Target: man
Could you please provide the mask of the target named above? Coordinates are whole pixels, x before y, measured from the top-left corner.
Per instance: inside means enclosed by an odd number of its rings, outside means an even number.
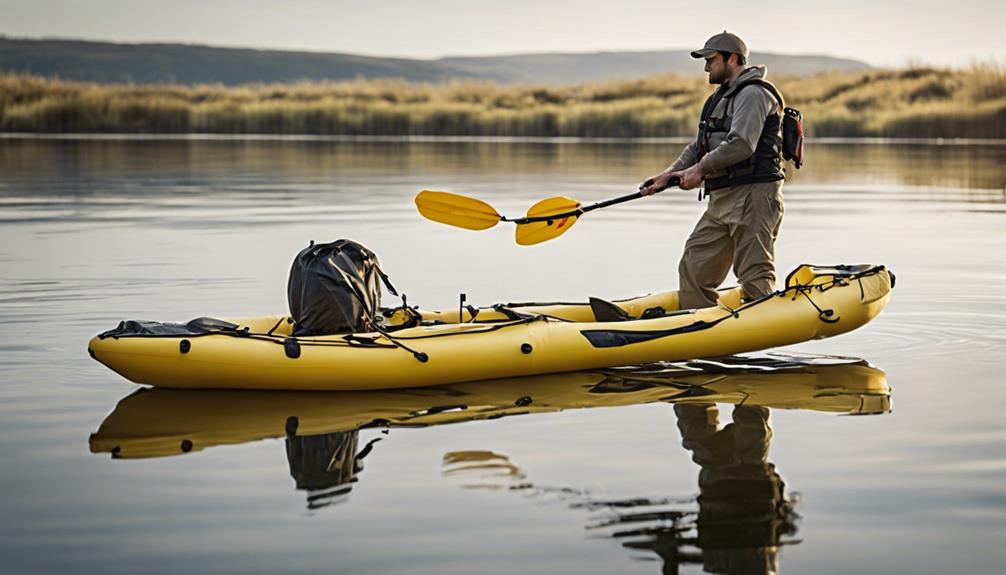
[[[765,66],[746,67],[749,49],[738,36],[724,32],[710,38],[702,49],[692,52],[692,58],[704,58],[709,83],[720,86],[704,104],[698,136],[665,171],[649,179],[639,187],[645,196],[667,188],[670,178],[680,178],[679,188],[689,190],[704,184],[708,202],[707,208],[686,243],[679,266],[681,310],[715,306],[717,299],[716,288],[723,282],[732,266],[743,290],[745,302],[771,294],[775,287],[774,245],[783,215],[782,187],[784,179],[781,126],[783,105],[777,91],[765,79]]]

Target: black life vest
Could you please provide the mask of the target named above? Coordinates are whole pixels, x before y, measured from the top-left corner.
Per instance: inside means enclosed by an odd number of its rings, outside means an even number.
[[[767,116],[753,154],[748,158],[728,167],[724,176],[705,179],[705,189],[710,192],[715,190],[744,184],[779,181],[786,179],[783,160],[782,114],[779,110],[785,107],[782,96],[771,83],[760,79],[752,79],[737,85],[729,95],[725,95],[729,87],[720,87],[706,101],[702,110],[698,136],[699,152],[700,160],[709,150],[709,134],[719,132],[730,132],[731,116],[727,115],[723,118],[710,118],[711,114],[722,99],[735,97],[742,89],[752,85],[765,87],[776,99],[779,103],[777,110]]]

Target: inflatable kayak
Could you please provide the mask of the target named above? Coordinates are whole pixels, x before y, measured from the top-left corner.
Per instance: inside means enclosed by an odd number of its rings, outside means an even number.
[[[88,350],[92,357],[134,383],[173,388],[308,390],[357,390],[414,387],[719,356],[749,352],[842,334],[865,325],[887,305],[894,277],[885,267],[867,265],[826,267],[803,265],[788,275],[784,288],[758,300],[743,303],[740,288],[722,290],[716,307],[681,311],[675,291],[612,302],[593,298],[587,303],[511,303],[482,308],[465,307],[446,312],[427,311],[407,306],[384,310],[383,326],[374,332],[293,338],[292,319],[281,315],[225,320],[200,318],[181,325],[129,320],[91,339]]]
[[[222,445],[242,444],[269,438],[309,437],[351,432],[370,427],[420,427],[574,409],[626,406],[653,403],[727,403],[850,414],[883,414],[891,410],[890,390],[884,372],[857,358],[779,354],[766,354],[754,357],[728,357],[720,360],[654,364],[609,370],[565,373],[457,384],[420,390],[382,390],[338,393],[304,392],[141,389],[122,399],[89,439],[91,453],[109,453],[115,458],[141,458],[179,455]]]

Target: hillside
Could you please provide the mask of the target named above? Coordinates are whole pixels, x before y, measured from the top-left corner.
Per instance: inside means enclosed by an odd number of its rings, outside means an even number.
[[[309,81],[342,81],[360,78],[395,78],[415,82],[443,82],[448,80],[482,78],[479,74],[432,61],[371,57],[346,54],[240,49],[177,44],[123,44],[69,40],[29,40],[0,38],[0,72],[26,73],[43,76],[56,76],[63,79],[102,83],[137,83],[141,84],[174,83],[188,85],[217,83],[227,85],[262,83],[287,83]]]
[[[572,54],[533,54],[485,57],[454,57],[437,60],[454,68],[512,83],[575,84],[631,79],[661,74],[698,75],[703,74],[703,64],[692,58],[687,50],[638,52],[607,52]],[[803,55],[786,55],[752,52],[750,62],[767,65],[772,75],[806,76],[824,72],[842,72],[870,69],[869,65],[863,62],[825,56]]]
[[[125,44],[71,40],[16,39],[0,37],[0,73],[20,73],[97,83],[180,84],[184,85],[211,84],[231,85],[339,81],[362,79],[400,79],[412,82],[444,83],[448,81],[478,79],[504,83],[571,84],[628,79],[657,74],[699,75],[702,71],[701,64],[690,58],[686,50],[639,52],[609,52],[574,54],[533,54],[483,57],[455,57],[432,60],[372,57],[349,54],[244,49],[179,44]],[[833,71],[863,70],[870,67],[864,62],[821,56],[764,54],[754,53],[751,62],[767,64],[773,75],[804,75]]]

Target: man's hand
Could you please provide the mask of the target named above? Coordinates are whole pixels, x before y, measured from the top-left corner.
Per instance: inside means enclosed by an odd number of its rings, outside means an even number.
[[[681,179],[678,187],[684,190],[688,190],[693,189],[701,185],[704,179],[705,174],[700,162],[691,167],[685,170],[668,174],[669,177],[677,177]]]
[[[646,196],[654,194],[667,188],[669,180],[673,174],[670,172],[663,172],[648,179],[639,185],[639,190],[643,196]]]

